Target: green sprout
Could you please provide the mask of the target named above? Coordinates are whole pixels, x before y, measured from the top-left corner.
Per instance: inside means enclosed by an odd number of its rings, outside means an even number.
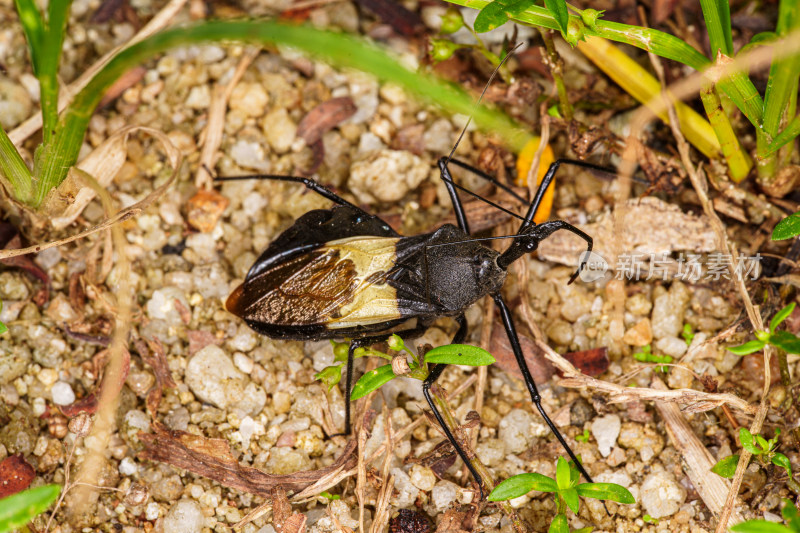
[[[649,363],[668,364],[673,362],[673,358],[668,355],[660,355],[651,353],[651,348],[649,344],[642,347],[642,350],[633,354],[633,356],[637,361]],[[664,366],[657,366],[656,370],[663,373],[667,373],[670,367]]]
[[[777,312],[770,322],[768,331],[755,331],[755,339],[741,345],[727,348],[729,351],[737,355],[746,355],[763,350],[766,345],[769,344],[788,353],[800,354],[800,338],[793,334],[787,331],[776,331],[778,326],[794,311],[796,303],[792,302]]]
[[[784,469],[789,478],[788,485],[794,491],[800,494],[800,485],[793,478],[791,463],[787,456],[776,451],[778,446],[778,440],[781,433],[780,428],[776,428],[774,437],[768,440],[760,435],[754,435],[746,428],[740,428],[739,436],[742,447],[747,451],[764,467],[771,464]],[[724,478],[730,478],[734,476],[739,459],[739,455],[735,454],[722,459],[713,466],[711,471]]]
[[[649,524],[658,525],[660,521],[656,518],[654,518],[648,514],[646,514],[642,516],[642,520],[646,523],[651,523]]]
[[[576,441],[578,441],[586,443],[590,440],[590,434],[588,429],[584,429],[584,431],[582,435],[577,435],[575,438]]]
[[[510,477],[496,486],[489,496],[489,501],[503,501],[521,497],[532,490],[553,493],[556,503],[556,514],[551,523],[548,533],[570,533],[565,510],[570,509],[573,513],[578,514],[580,497],[614,501],[626,504],[634,504],[635,500],[632,494],[625,488],[620,485],[612,483],[579,483],[580,473],[572,462],[559,457],[557,462],[555,479],[538,473],[525,473]]]
[[[691,345],[695,335],[692,331],[692,327],[689,323],[685,323],[681,334],[685,341],[687,345]]]

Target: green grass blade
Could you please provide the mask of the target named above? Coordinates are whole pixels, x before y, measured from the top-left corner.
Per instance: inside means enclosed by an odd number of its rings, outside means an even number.
[[[232,41],[264,45],[283,44],[302,50],[337,67],[352,68],[367,72],[384,81],[398,84],[411,94],[426,102],[434,103],[448,112],[470,115],[478,126],[502,135],[511,150],[519,152],[532,136],[504,113],[482,106],[476,106],[473,97],[456,85],[447,83],[432,76],[411,71],[383,50],[361,39],[344,34],[317,30],[308,26],[288,25],[270,21],[214,21],[169,29],[141,41],[124,50],[109,62],[76,96],[73,102],[62,114],[50,157],[41,159],[41,167],[37,167],[35,174],[39,180],[32,203],[34,207],[40,205],[50,189],[60,184],[66,176],[66,172],[75,162],[91,115],[107,88],[132,66],[139,64],[170,48],[206,42]]]
[[[45,30],[43,18],[38,8],[33,0],[15,0],[15,4],[20,21],[27,41],[34,73],[38,76],[42,42],[43,42]]]
[[[794,310],[796,306],[796,302],[792,302],[777,312],[772,319],[769,327],[770,331],[774,333],[777,328]]]
[[[794,140],[800,133],[800,115],[798,115],[793,118],[781,132],[774,138],[772,142],[767,145],[763,152],[760,151],[758,155],[761,159],[771,156],[788,143]]]
[[[49,142],[55,131],[55,126],[58,120],[58,94],[59,90],[58,77],[58,72],[64,36],[71,0],[51,0],[48,5],[46,29],[43,38],[40,61],[40,67],[38,76],[40,83],[40,98],[43,122],[43,138],[45,143]]]
[[[57,498],[61,489],[60,485],[51,484],[24,491],[0,500],[0,533],[6,532],[24,527],[32,519],[46,510]]]
[[[30,198],[32,194],[32,176],[27,166],[11,140],[1,126],[0,128],[0,174],[10,183],[16,199],[22,202],[27,202]]]
[[[718,50],[729,57],[733,55],[733,48],[731,36],[729,7],[727,7],[727,0],[700,0],[700,2],[708,33],[711,46],[712,57],[716,57]]]
[[[763,520],[750,520],[730,527],[730,530],[736,533],[792,533],[791,529],[780,524]]]

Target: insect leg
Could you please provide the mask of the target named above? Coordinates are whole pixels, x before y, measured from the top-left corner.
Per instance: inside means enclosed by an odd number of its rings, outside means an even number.
[[[430,388],[441,375],[447,365],[443,364],[437,364],[432,369],[429,375],[423,383],[423,394],[434,416],[448,439],[461,459],[465,464],[478,485],[481,499],[484,497],[483,488],[483,480],[472,465],[468,456],[448,427],[433,400],[430,393]],[[467,323],[463,314],[455,319],[459,324],[459,328],[451,343],[458,344],[463,342],[467,332]]]
[[[453,206],[456,220],[460,229],[469,235],[470,234],[469,227],[465,212],[461,201],[456,189],[455,184],[447,166],[448,162],[448,158],[439,158],[438,164],[440,171],[440,176],[446,187],[450,196]]]
[[[535,196],[529,207],[519,231],[520,233],[525,228],[533,224],[534,217],[545,194],[561,164],[568,164],[599,171],[613,174],[617,173],[613,169],[578,160],[566,159],[558,159],[550,165],[538,188]]]
[[[259,179],[291,182],[298,183],[303,185],[310,190],[317,193],[326,198],[340,205],[357,207],[322,185],[309,178],[283,175],[257,174],[259,175],[232,176],[230,177],[216,177],[214,181],[239,181],[253,179]]]
[[[569,446],[544,409],[541,402],[541,397],[526,362],[521,349],[518,336],[508,307],[503,298],[498,294],[493,297],[500,311],[504,326],[518,365],[530,394],[533,402],[549,428],[559,441],[582,475],[591,483],[592,479]]]

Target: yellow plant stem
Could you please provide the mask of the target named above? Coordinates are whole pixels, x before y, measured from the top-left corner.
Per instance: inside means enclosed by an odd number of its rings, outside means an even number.
[[[577,43],[579,50],[599,68],[636,99],[646,105],[660,98],[661,87],[658,80],[622,51],[605,39],[588,36],[585,41]],[[681,129],[689,142],[707,157],[712,158],[718,157],[722,151],[718,133],[708,121],[681,102],[676,102],[676,109]],[[746,159],[736,158],[728,161],[732,174],[740,179],[746,175],[751,165]],[[730,149],[731,152],[743,153],[737,139],[728,135],[722,135],[726,143],[733,142],[736,149]],[[668,123],[666,111],[658,112],[658,117]],[[718,115],[726,121],[724,115]]]

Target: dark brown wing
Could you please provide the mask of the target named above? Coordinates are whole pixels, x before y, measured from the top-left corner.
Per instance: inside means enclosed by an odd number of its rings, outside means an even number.
[[[246,320],[270,324],[299,326],[326,323],[335,311],[352,300],[354,291],[358,284],[358,272],[352,261],[341,259],[337,249],[321,248],[280,263],[248,280],[236,289],[227,299],[226,308],[232,313]]]

